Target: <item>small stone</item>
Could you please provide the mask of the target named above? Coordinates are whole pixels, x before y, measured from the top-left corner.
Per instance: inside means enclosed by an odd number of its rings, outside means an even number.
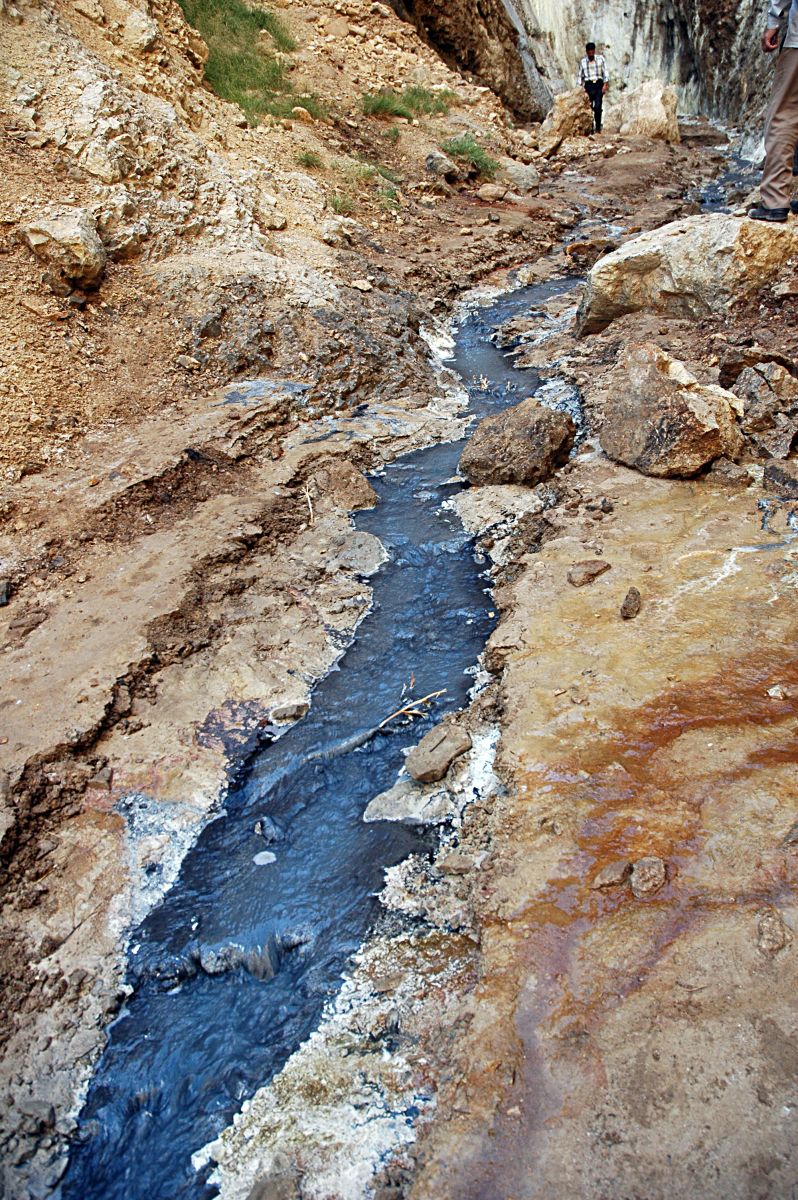
[[[633,864],[631,875],[631,890],[637,899],[656,893],[665,883],[667,879],[666,865],[660,858],[652,856],[639,860]]]
[[[780,913],[775,907],[768,907],[757,913],[757,944],[760,951],[765,954],[774,955],[787,946],[793,938]]]
[[[199,370],[201,363],[195,358],[185,354],[179,354],[176,360],[176,365],[184,369],[194,371]]]
[[[291,108],[292,116],[299,121],[306,124],[315,124],[314,119],[310,112],[303,106],[298,105]]]
[[[768,689],[766,693],[769,698],[780,700],[784,700],[788,699],[788,694],[781,684],[777,684]]]
[[[504,199],[507,192],[507,188],[499,184],[491,183],[486,183],[479,188],[477,194],[478,198],[486,202],[498,202]]]
[[[455,725],[441,724],[429,731],[407,756],[405,765],[410,776],[419,782],[437,782],[444,777],[455,759],[471,748],[472,743],[469,734]]]
[[[134,10],[128,17],[123,28],[122,39],[125,47],[136,53],[141,54],[152,48],[159,34],[158,25],[145,13],[139,10]]]
[[[449,852],[435,864],[439,872],[445,875],[465,875],[470,873],[476,867],[476,862],[473,856],[456,852]]]
[[[6,579],[0,579],[0,607],[6,606],[9,602],[11,594],[11,587],[10,582]]]
[[[86,785],[88,789],[94,790],[107,791],[111,789],[113,778],[113,771],[111,767],[106,766],[95,773]]]
[[[567,574],[568,582],[575,587],[581,587],[591,583],[601,575],[612,568],[610,564],[604,560],[586,560],[575,563],[569,570]]]
[[[306,715],[309,707],[307,703],[303,702],[289,703],[275,707],[271,712],[271,720],[279,722],[287,722],[297,720]]]
[[[253,863],[258,866],[270,865],[276,861],[276,855],[270,851],[263,851],[253,856]]]
[[[369,292],[373,290],[372,284],[366,279],[356,279],[351,281],[349,286],[361,292]]]
[[[596,875],[590,885],[591,889],[595,890],[621,886],[629,880],[632,872],[632,864],[628,861],[618,861],[609,864],[601,870]]]
[[[620,608],[620,615],[623,620],[630,620],[637,616],[640,611],[641,605],[641,595],[639,590],[633,586],[629,588]]]
[[[59,293],[70,284],[79,284],[84,287],[96,287],[107,262],[106,252],[97,232],[96,220],[87,209],[63,207],[52,209],[26,223],[21,229],[22,237],[37,257],[49,267],[48,278],[51,288]]]

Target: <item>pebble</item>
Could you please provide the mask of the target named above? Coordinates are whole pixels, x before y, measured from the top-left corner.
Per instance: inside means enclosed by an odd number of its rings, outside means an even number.
[[[609,864],[596,874],[590,885],[591,889],[595,890],[620,886],[628,881],[632,872],[632,863],[628,861],[618,861]]]
[[[667,879],[666,865],[661,858],[651,856],[639,860],[633,864],[630,878],[632,891],[636,898],[641,898],[656,893],[663,886]]]
[[[630,620],[637,616],[641,608],[641,595],[639,591],[635,586],[629,588],[620,608],[620,615],[623,620]]]
[[[254,864],[258,866],[270,865],[276,861],[276,855],[270,851],[262,851],[255,855],[253,859]]]
[[[570,568],[567,574],[568,582],[575,587],[581,587],[591,583],[602,574],[611,569],[611,564],[603,560],[594,559],[577,562]]]

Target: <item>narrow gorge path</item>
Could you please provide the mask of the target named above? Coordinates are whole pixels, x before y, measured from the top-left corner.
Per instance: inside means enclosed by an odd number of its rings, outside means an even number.
[[[474,557],[473,542],[446,501],[463,488],[454,478],[464,441],[444,443],[404,456],[371,479],[379,497],[375,509],[357,516],[356,527],[379,539],[388,560],[375,577],[372,607],[337,666],[315,689],[309,716],[260,751],[218,816],[202,833],[169,893],[132,936],[127,982],[133,993],[113,1025],[84,1110],[79,1138],[60,1192],[64,1198],[162,1198],[206,1194],[191,1165],[191,1154],[218,1133],[245,1099],[268,1081],[312,1030],[344,969],[375,921],[383,869],[432,844],[428,834],[393,822],[363,822],[367,802],[395,781],[405,749],[443,715],[466,706],[481,652],[496,621],[487,579]],[[498,327],[575,288],[568,277],[530,286],[468,307],[458,324],[452,363],[467,387],[470,415],[477,420],[535,392],[541,382],[534,371],[520,369],[490,340]],[[406,697],[440,693],[429,716],[405,728],[388,726],[368,736]]]

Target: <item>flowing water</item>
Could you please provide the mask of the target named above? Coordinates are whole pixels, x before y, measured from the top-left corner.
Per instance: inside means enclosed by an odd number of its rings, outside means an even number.
[[[190,1165],[191,1154],[221,1131],[244,1100],[273,1076],[319,1021],[323,1005],[337,989],[348,960],[375,921],[384,868],[414,851],[432,849],[431,835],[392,823],[363,823],[362,813],[371,798],[395,782],[406,749],[446,712],[464,707],[479,657],[494,622],[487,581],[474,560],[472,543],[445,502],[461,485],[453,480],[463,443],[439,444],[401,458],[372,480],[380,499],[374,510],[357,515],[356,525],[380,537],[389,559],[373,580],[373,606],[339,664],[315,689],[310,714],[258,753],[218,819],[208,825],[186,858],[175,885],[132,936],[127,981],[133,992],[110,1031],[81,1119],[79,1136],[60,1192],[64,1200],[162,1200],[215,1194]],[[479,418],[532,394],[540,382],[532,371],[520,372],[490,338],[496,326],[575,286],[572,280],[557,280],[518,290],[467,312],[460,322],[452,364],[466,382],[472,415]],[[411,676],[416,696],[447,689],[430,716],[408,728],[368,734],[396,705]]]

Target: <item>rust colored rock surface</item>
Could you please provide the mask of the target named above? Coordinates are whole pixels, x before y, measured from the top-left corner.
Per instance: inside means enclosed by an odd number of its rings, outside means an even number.
[[[526,399],[517,406],[486,418],[478,425],[461,457],[459,469],[471,484],[520,484],[532,486],[549,477],[566,459],[573,443],[575,428],[570,416],[545,407],[533,399]]]

